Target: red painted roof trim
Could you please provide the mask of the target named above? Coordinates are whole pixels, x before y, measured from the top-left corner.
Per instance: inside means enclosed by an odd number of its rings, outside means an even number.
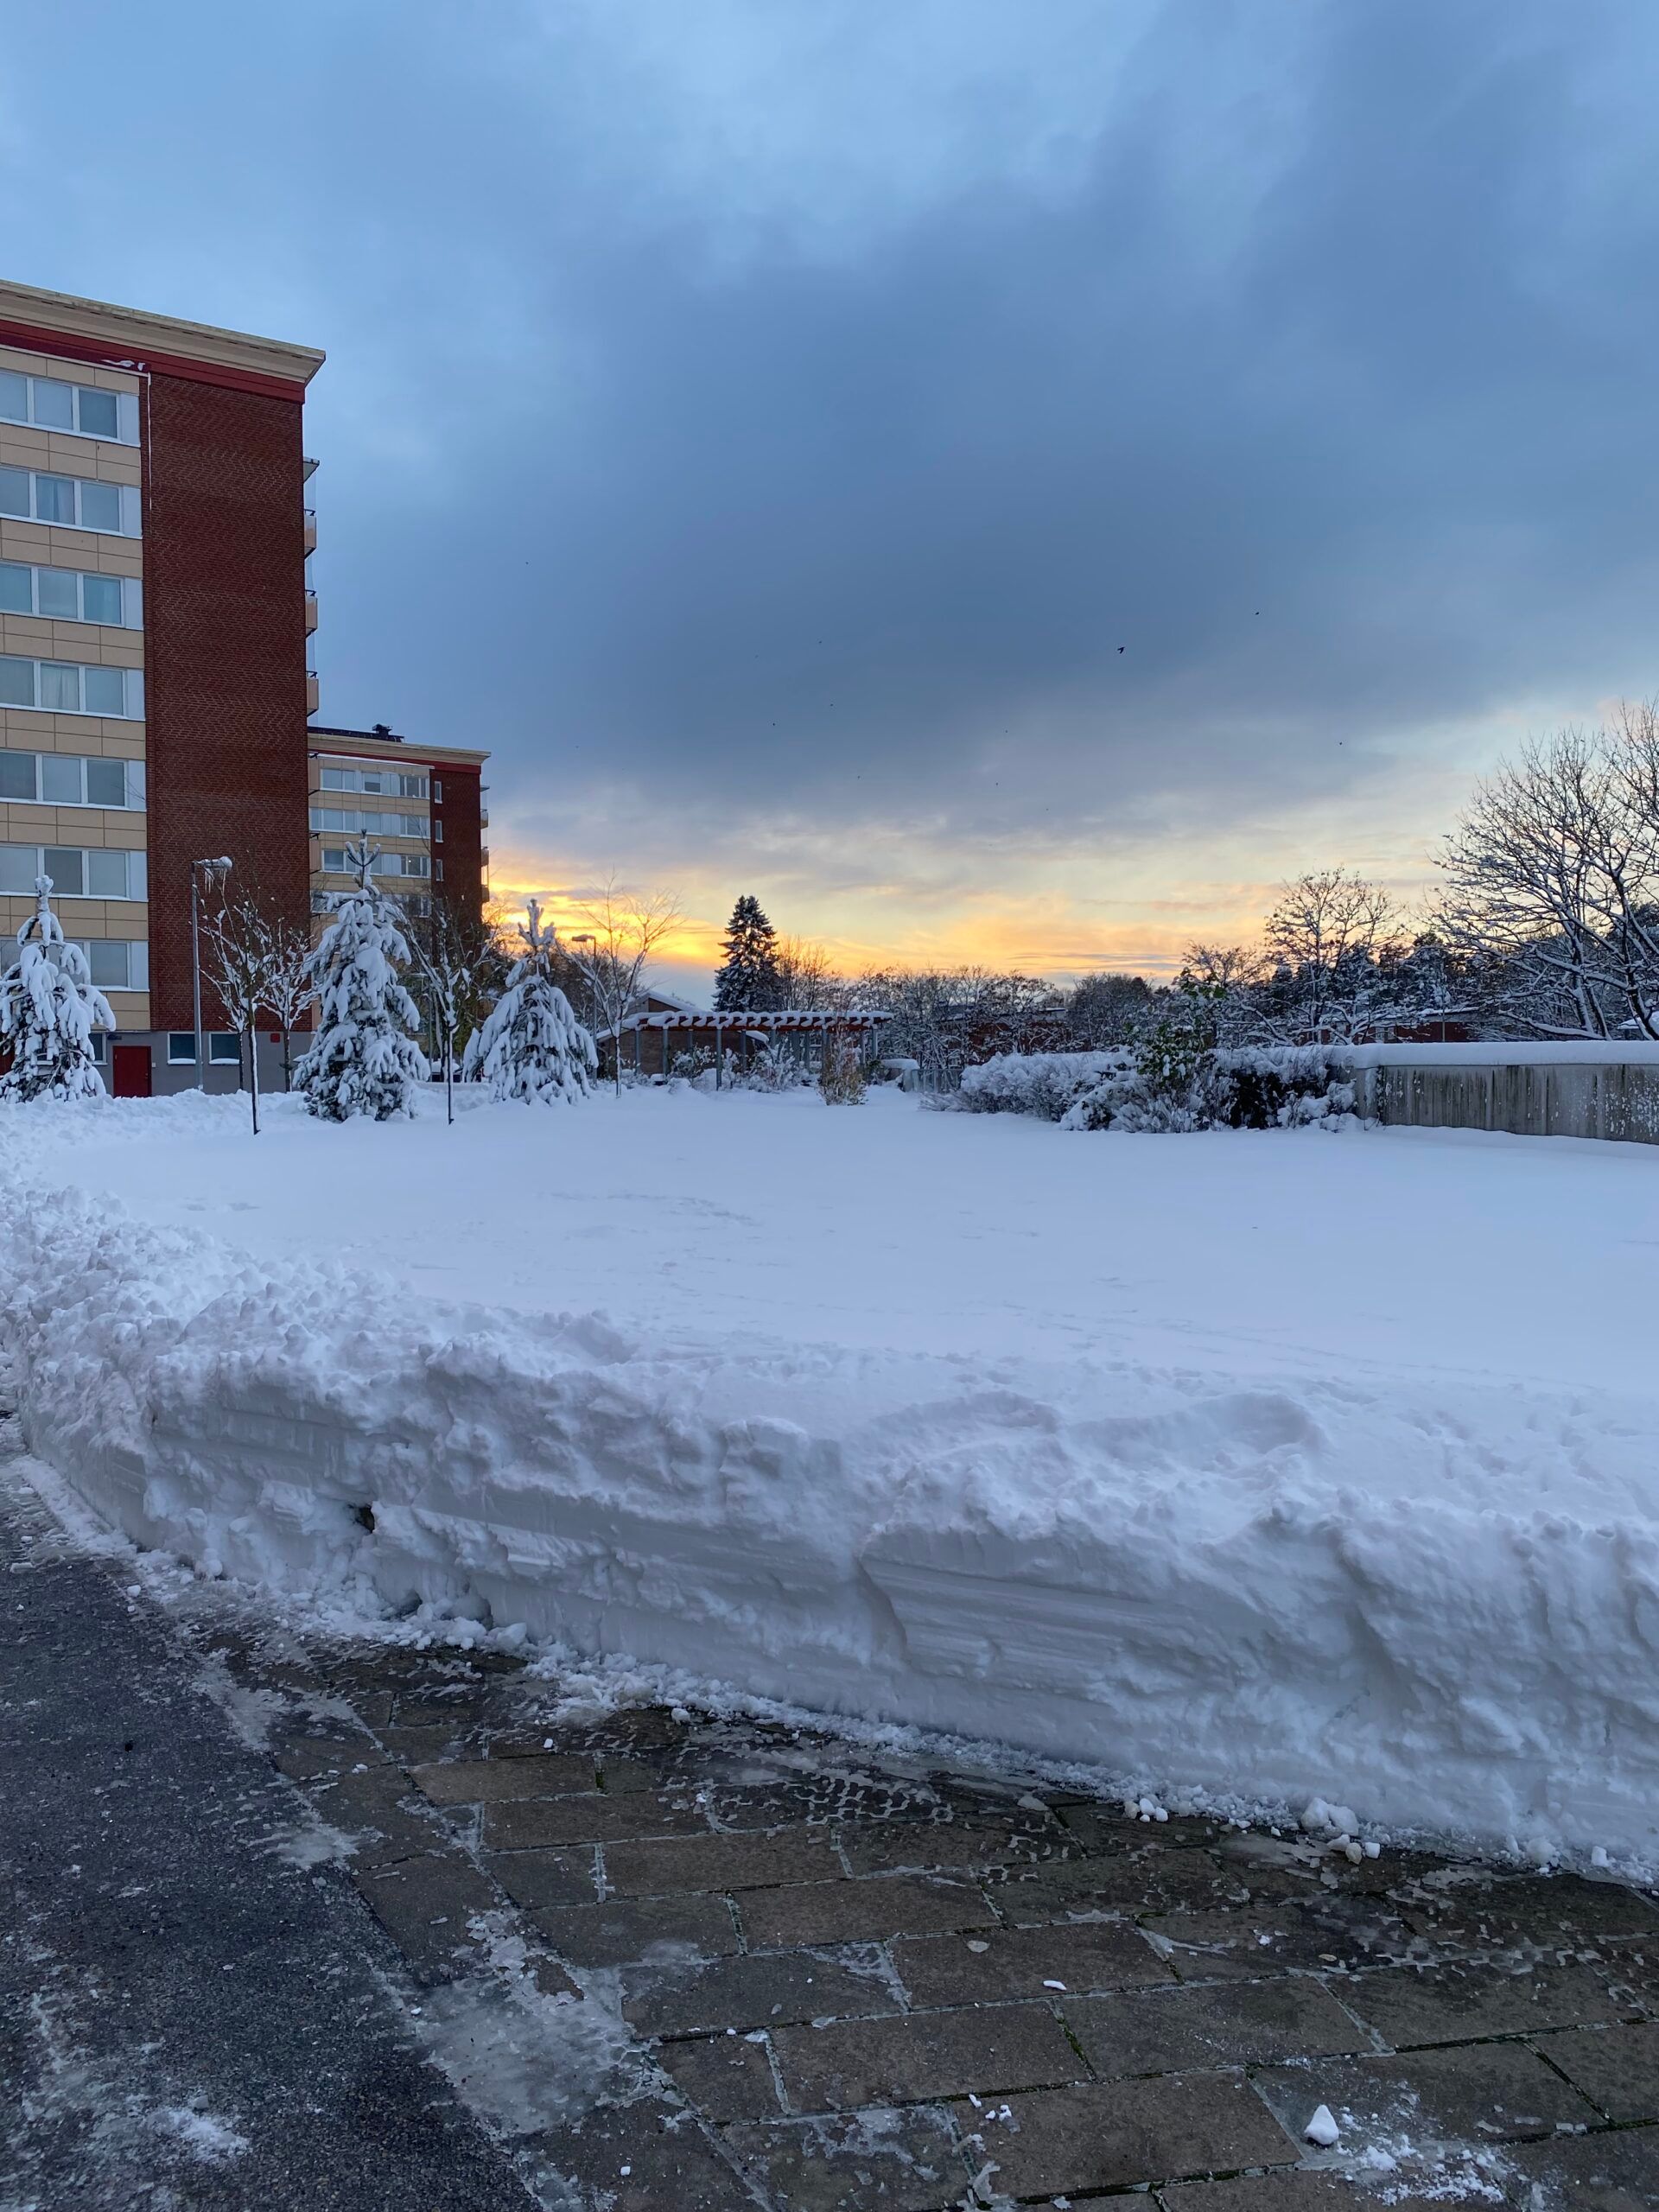
[[[0,321],[0,343],[102,366],[156,373],[302,404],[306,388],[303,382],[160,353],[147,353],[138,355],[120,353],[113,341],[86,339],[67,333]]]

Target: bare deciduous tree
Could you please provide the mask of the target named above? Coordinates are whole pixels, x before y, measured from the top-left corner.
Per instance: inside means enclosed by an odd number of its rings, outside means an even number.
[[[225,1013],[238,1031],[246,1052],[253,1134],[260,1133],[257,1052],[257,1020],[270,1001],[273,969],[273,925],[251,896],[225,900],[202,933],[203,963]]]
[[[1659,1038],[1659,717],[1650,703],[1623,709],[1611,729],[1567,729],[1534,745],[1479,785],[1465,818],[1439,855],[1444,880],[1435,925],[1452,951],[1479,965],[1496,1019],[1535,1035],[1610,1037],[1625,1030]]]
[[[651,956],[682,919],[678,899],[668,893],[637,896],[620,888],[613,875],[594,901],[582,909],[585,931],[571,934],[561,949],[581,976],[585,996],[601,1035],[611,1038],[614,1083],[619,1096],[621,1089],[621,1026],[643,995]]]
[[[312,945],[307,928],[286,918],[268,916],[261,910],[260,918],[268,959],[263,1007],[278,1029],[281,1042],[284,1090],[291,1090],[291,1039],[302,1017],[315,1005],[316,995],[311,970]]]
[[[1364,1041],[1390,1020],[1395,1010],[1379,980],[1379,964],[1397,959],[1403,945],[1398,918],[1389,894],[1381,887],[1340,868],[1312,872],[1286,885],[1263,926],[1263,967],[1253,998],[1258,1020],[1279,1042]]]

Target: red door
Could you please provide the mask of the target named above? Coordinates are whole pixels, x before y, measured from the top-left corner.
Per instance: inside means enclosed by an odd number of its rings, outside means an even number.
[[[116,1044],[112,1049],[113,1096],[119,1097],[148,1097],[151,1096],[151,1053],[149,1046]]]

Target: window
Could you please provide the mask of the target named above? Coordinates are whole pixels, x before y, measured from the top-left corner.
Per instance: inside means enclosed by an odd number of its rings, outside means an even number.
[[[33,612],[50,618],[135,628],[141,626],[141,588],[137,580],[67,569],[8,563],[0,572],[0,602],[12,612]]]
[[[140,671],[0,656],[0,704],[36,708],[42,711],[95,714],[113,718],[140,719],[143,713],[143,678]]]
[[[375,855],[370,866],[373,875],[426,877],[429,872],[429,863],[425,855],[381,852]],[[346,848],[325,846],[322,852],[322,868],[325,873],[355,874],[355,864],[351,859]]]
[[[168,1033],[168,1062],[173,1065],[194,1065],[196,1061],[196,1039],[194,1033]]]
[[[105,1058],[105,1033],[100,1029],[93,1029],[88,1040],[91,1055],[95,1063],[102,1065]]]
[[[428,798],[429,782],[426,775],[388,770],[363,769],[324,766],[321,769],[321,786],[323,790],[422,799]]]
[[[443,842],[443,824],[442,820],[435,818],[432,823],[430,835],[433,842]]]
[[[6,466],[0,468],[0,515],[130,537],[141,536],[141,499],[137,487],[115,486],[79,478]]]
[[[442,857],[437,857],[434,859],[433,868],[433,879],[436,881],[442,881],[443,878],[443,861]]]
[[[435,778],[432,780],[431,790],[431,796],[434,803],[442,803],[442,795],[441,780]]]
[[[142,626],[142,591],[138,580],[10,562],[0,563],[0,611],[137,629]]]
[[[211,1033],[209,1039],[209,1063],[214,1065],[235,1064],[239,1067],[241,1059],[241,1040],[238,1033]]]
[[[137,395],[113,392],[50,376],[34,376],[0,369],[0,420],[132,444],[138,442]]]
[[[138,900],[147,896],[147,861],[145,854],[113,849],[65,849],[10,843],[0,847],[0,891],[14,895],[31,893],[38,875],[50,878],[56,898],[86,897]]]
[[[429,832],[427,817],[399,815],[365,810],[313,807],[310,810],[310,828],[314,833],[340,832],[425,839]]]
[[[75,938],[87,959],[92,982],[100,988],[143,991],[149,988],[148,942]]]

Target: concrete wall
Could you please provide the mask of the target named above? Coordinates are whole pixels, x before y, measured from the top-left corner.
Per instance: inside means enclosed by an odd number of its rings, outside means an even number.
[[[1473,1128],[1537,1136],[1567,1136],[1659,1144],[1659,1048],[1653,1046],[1371,1046],[1353,1053],[1357,1101],[1361,1112],[1386,1125]]]

